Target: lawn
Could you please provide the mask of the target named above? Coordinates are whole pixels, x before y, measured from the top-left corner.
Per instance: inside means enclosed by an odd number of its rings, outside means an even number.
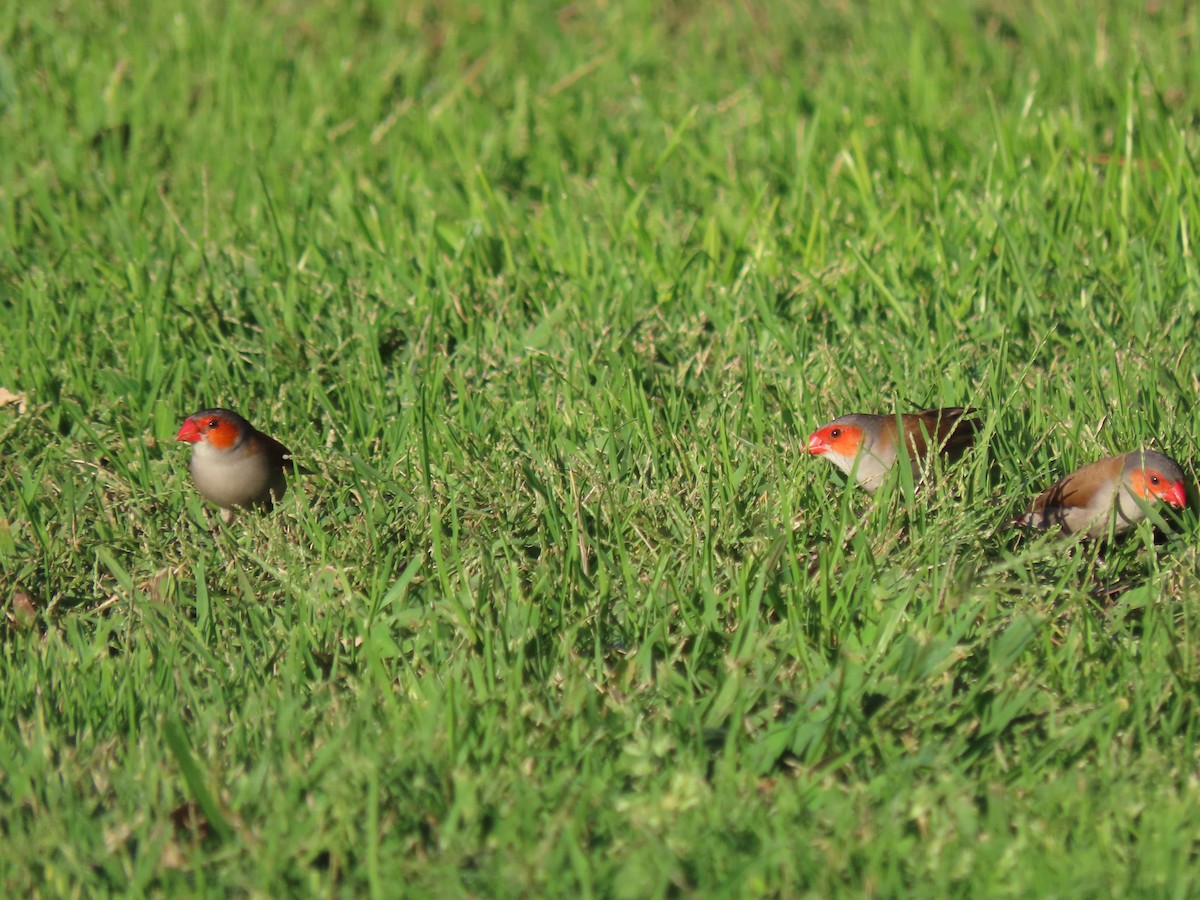
[[[3,893],[303,896],[1194,896],[1200,892],[1200,527],[1192,510],[1146,523],[1111,545],[1018,534],[1010,522],[1041,489],[1084,462],[1137,447],[1159,447],[1194,476],[1198,450],[1200,8],[1175,3],[945,2],[511,2],[4,2],[0,11],[0,828]],[[940,405],[977,406],[983,427],[976,450],[921,489],[899,476],[870,496],[804,447],[811,430],[841,413],[905,411]],[[277,510],[224,524],[192,485],[177,429],[190,412],[229,405],[292,448],[308,470]]]

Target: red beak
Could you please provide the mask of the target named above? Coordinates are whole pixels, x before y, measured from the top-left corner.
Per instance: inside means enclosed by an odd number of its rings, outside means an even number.
[[[828,445],[823,438],[821,438],[819,433],[814,433],[810,438],[808,445],[808,453],[817,455],[825,453],[829,449]]]
[[[178,441],[193,442],[199,442],[202,438],[202,434],[193,419],[189,418],[183,424],[178,433],[176,438]]]
[[[1184,486],[1182,482],[1176,482],[1169,487],[1161,496],[1165,502],[1175,507],[1182,508],[1186,506],[1186,496]]]

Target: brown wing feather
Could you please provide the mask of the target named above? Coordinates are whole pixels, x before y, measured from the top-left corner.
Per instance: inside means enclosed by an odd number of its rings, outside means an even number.
[[[265,447],[272,459],[277,460],[280,467],[289,474],[304,475],[311,475],[315,473],[302,467],[295,462],[289,449],[278,441],[264,433],[259,432],[265,443]]]
[[[1124,456],[1114,456],[1088,464],[1065,476],[1038,495],[1031,505],[1028,513],[1019,518],[1020,522],[1044,530],[1056,525],[1070,532],[1081,526],[1079,522],[1072,523],[1072,519],[1087,516],[1086,510],[1098,491],[1104,489],[1119,477]]]
[[[1068,513],[1079,507],[1079,486],[1073,474],[1066,476],[1042,492],[1033,502],[1029,511],[1021,520],[1023,524],[1030,524],[1039,529],[1045,530],[1055,526],[1069,530]]]
[[[928,451],[928,439],[933,439],[937,448],[952,459],[956,459],[974,443],[977,426],[975,419],[975,410],[958,407],[929,409],[911,415],[912,422],[908,423],[909,441],[912,453],[923,457]]]

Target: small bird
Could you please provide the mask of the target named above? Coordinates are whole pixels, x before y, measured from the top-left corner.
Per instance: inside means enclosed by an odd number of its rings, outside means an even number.
[[[256,429],[238,413],[221,408],[199,410],[185,420],[177,435],[177,440],[194,444],[190,465],[192,478],[201,495],[221,508],[221,518],[227,525],[233,520],[235,508],[253,508],[268,510],[285,495],[287,485],[285,475],[302,472],[291,459],[291,452],[279,442]]]
[[[1084,466],[1061,479],[1037,497],[1027,512],[1017,518],[1016,523],[1042,530],[1057,526],[1068,534],[1083,532],[1096,539],[1107,536],[1111,524],[1114,533],[1120,533],[1146,517],[1148,507],[1160,501],[1180,509],[1187,503],[1182,469],[1175,461],[1161,453],[1150,450],[1139,450],[1102,459]]]
[[[838,418],[820,428],[809,437],[808,453],[822,455],[845,473],[853,475],[861,487],[873,494],[898,458],[898,424],[896,415],[850,414]],[[974,442],[976,426],[972,410],[952,407],[899,415],[899,424],[903,429],[914,478],[920,480],[923,466],[933,448],[955,461]]]

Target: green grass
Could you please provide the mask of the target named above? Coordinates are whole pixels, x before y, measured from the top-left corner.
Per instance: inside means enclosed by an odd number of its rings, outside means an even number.
[[[1200,563],[1192,511],[1105,548],[1014,536],[1006,523],[1044,485],[1097,456],[1153,444],[1194,472],[1200,421],[1197,123],[1199,12],[1177,4],[943,3],[337,3],[9,3],[0,8],[0,386],[26,399],[0,407],[0,871],[5,894],[499,895],[804,895],[1190,896],[1200,892]],[[986,429],[980,447],[929,492],[898,481],[871,498],[803,449],[809,431],[835,414],[937,405],[980,406]],[[187,413],[229,404],[292,447],[312,470],[278,511],[223,527],[194,491],[175,432]]]

